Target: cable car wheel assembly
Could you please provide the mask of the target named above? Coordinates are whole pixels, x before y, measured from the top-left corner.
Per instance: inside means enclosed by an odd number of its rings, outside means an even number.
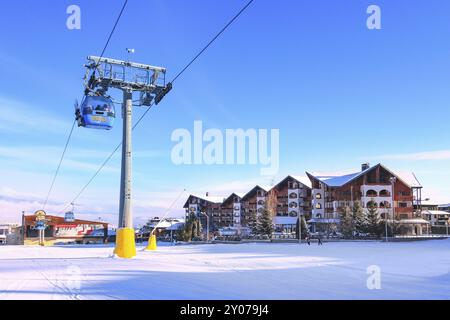
[[[75,104],[75,115],[79,127],[84,127],[93,129],[112,130],[116,116],[114,104],[119,104],[106,94],[110,87],[124,90],[139,91],[140,95],[139,100],[133,102],[139,102],[133,106],[146,106],[150,107],[154,104],[158,105],[162,100],[172,89],[172,83],[165,84],[165,79],[166,69],[142,64],[99,57],[89,56],[88,59],[90,63],[85,65],[86,68],[84,97],[81,105]]]

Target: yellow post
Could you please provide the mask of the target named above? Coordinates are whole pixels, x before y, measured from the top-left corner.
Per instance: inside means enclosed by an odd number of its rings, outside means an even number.
[[[153,251],[157,250],[157,246],[156,235],[151,234],[150,238],[149,239],[148,245],[146,249],[148,251]]]
[[[116,246],[114,252],[118,257],[123,258],[132,258],[136,256],[135,237],[135,230],[131,228],[122,228],[117,230],[116,235]]]

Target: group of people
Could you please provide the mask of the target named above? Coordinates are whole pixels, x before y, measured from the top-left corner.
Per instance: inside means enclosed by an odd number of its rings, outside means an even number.
[[[306,236],[305,239],[308,245],[311,245],[311,238],[308,236]],[[318,243],[319,247],[321,245],[323,245],[323,243],[321,239],[321,237],[316,238],[318,239]]]

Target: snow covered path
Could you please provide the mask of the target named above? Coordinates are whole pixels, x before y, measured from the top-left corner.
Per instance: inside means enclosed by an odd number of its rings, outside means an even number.
[[[144,252],[142,247],[138,248],[138,256],[131,260],[111,259],[112,246],[72,246],[46,247],[0,246],[0,299],[450,299],[450,239],[418,242],[398,243],[359,242],[327,243],[323,246],[290,244],[264,244],[160,246],[156,252]],[[381,290],[368,290],[366,283],[368,278],[367,267],[377,265],[381,271]]]

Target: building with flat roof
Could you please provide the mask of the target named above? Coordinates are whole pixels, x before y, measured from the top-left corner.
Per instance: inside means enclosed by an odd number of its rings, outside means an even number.
[[[94,243],[102,243],[106,242],[108,235],[108,223],[104,222],[92,221],[76,219],[66,219],[65,217],[46,215],[45,220],[46,227],[44,233],[45,245],[61,244],[68,243],[77,243],[81,244]],[[22,215],[22,222],[23,243],[26,245],[39,245],[39,232],[36,228],[36,215]],[[99,230],[103,230],[102,234]]]

